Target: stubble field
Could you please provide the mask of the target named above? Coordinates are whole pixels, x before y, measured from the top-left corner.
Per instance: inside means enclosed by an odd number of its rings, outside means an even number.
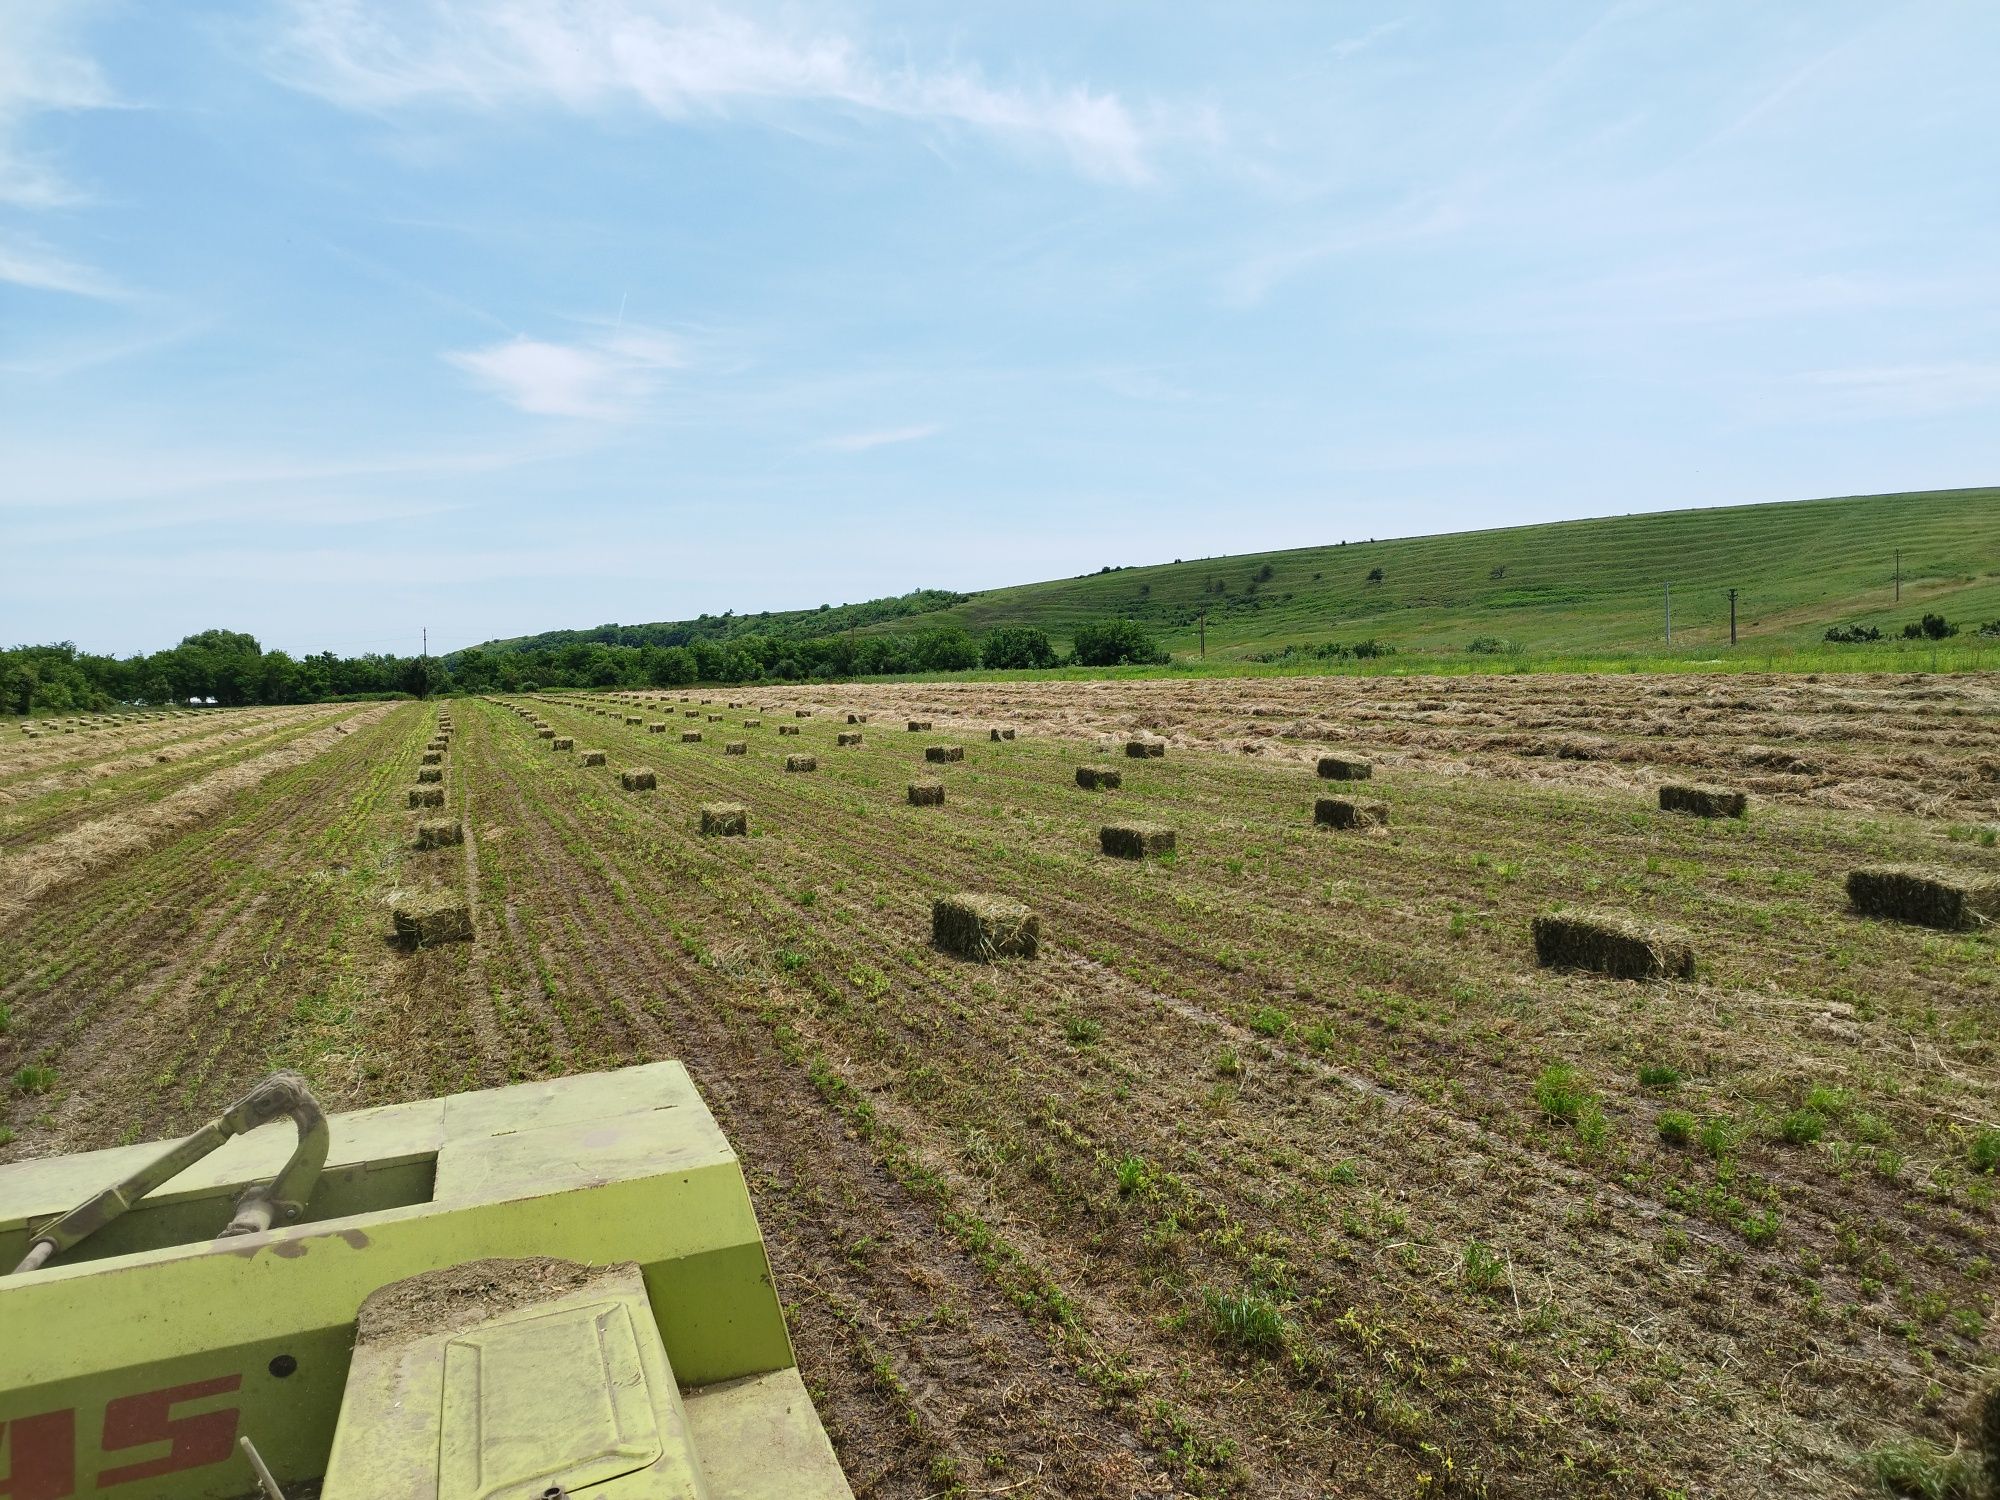
[[[442,786],[463,845],[416,851],[406,797],[437,714],[424,703],[257,711],[120,730],[131,742],[0,744],[0,1059],[9,1159],[190,1129],[268,1068],[298,1066],[337,1108],[663,1057],[684,1059],[744,1161],[806,1375],[858,1495],[1867,1495],[1902,1461],[1945,1476],[1994,1375],[1994,1157],[2000,1157],[2000,944],[1854,916],[1841,883],[1856,865],[1912,860],[1971,875],[2000,869],[2000,683],[1990,678],[1773,679],[1625,677],[866,685],[459,702]],[[1605,909],[1684,930],[1699,956],[1693,980],[1634,983],[1538,968],[1528,923],[1562,908]],[[930,901],[958,890],[1017,897],[1041,914],[1041,954],[982,966],[930,945]],[[470,893],[476,940],[410,953],[387,943],[389,896],[433,885]],[[1387,831],[1315,829],[1315,756],[1368,755]],[[1708,821],[1655,811],[1656,784],[1691,777],[1750,790],[1749,819]],[[1159,822],[1179,835],[1173,860],[1106,859],[1099,826]],[[703,838],[699,805],[746,803],[750,838]],[[1082,763],[1117,764],[1118,791],[1080,790]],[[1121,745],[1140,731],[1167,741],[1164,758],[1126,759]],[[917,779],[943,781],[944,806],[907,804]],[[620,769],[655,768],[657,791],[623,791]],[[577,744],[555,752],[518,707]],[[964,746],[962,762],[926,763],[928,745]]]

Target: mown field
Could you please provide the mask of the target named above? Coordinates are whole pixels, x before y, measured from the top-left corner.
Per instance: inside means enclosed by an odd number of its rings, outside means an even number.
[[[1890,1477],[1970,1485],[1975,1402],[1994,1381],[1995,1158],[2000,1156],[2000,943],[1856,917],[1841,890],[1848,869],[1893,858],[1974,874],[2000,869],[2000,682],[1991,677],[1721,681],[1636,677],[1258,682],[923,684],[522,701],[605,767],[550,748],[508,703],[460,699],[443,784],[464,845],[418,852],[406,797],[437,716],[431,704],[330,707],[171,725],[190,735],[247,727],[198,778],[160,796],[121,784],[171,767],[136,755],[92,783],[102,811],[65,826],[76,763],[0,761],[0,788],[32,783],[22,847],[0,864],[0,1056],[9,1158],[187,1129],[269,1067],[298,1066],[342,1108],[669,1055],[684,1059],[744,1160],[807,1376],[858,1495],[1867,1495]],[[1631,983],[1537,968],[1528,923],[1560,908],[1610,909],[1683,929],[1699,955],[1693,980]],[[1038,957],[974,965],[931,946],[930,901],[957,890],[1016,896],[1042,916]],[[1344,749],[1372,757],[1386,833],[1316,830],[1312,757]],[[423,886],[469,893],[477,938],[410,954],[388,943],[387,898]],[[1658,782],[1691,775],[1752,790],[1751,817],[1713,823],[1655,811]],[[1178,831],[1172,861],[1107,860],[1096,835],[1110,821],[1156,821]],[[749,839],[702,838],[700,803],[747,803]],[[1074,768],[1115,758],[1124,786],[1085,793]],[[1115,755],[1136,730],[1167,740],[1164,759]],[[909,781],[943,780],[943,807],[909,806]],[[654,767],[658,791],[622,791],[620,769]],[[963,762],[926,764],[930,744],[964,746]]]

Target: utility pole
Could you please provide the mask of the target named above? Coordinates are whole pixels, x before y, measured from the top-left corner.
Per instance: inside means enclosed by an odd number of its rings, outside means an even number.
[[[1671,585],[1669,581],[1663,584],[1664,594],[1665,624],[1665,642],[1670,646],[1672,642],[1671,593]]]
[[[1730,642],[1733,648],[1737,643],[1737,615],[1736,608],[1738,589],[1733,587],[1727,590],[1730,608]]]
[[[1206,650],[1205,638],[1206,632],[1206,612],[1204,611],[1199,615],[1200,635],[1200,656],[1205,660]]]
[[[1896,549],[1895,554],[1894,576],[1895,592],[1895,601],[1900,603],[1900,549]]]
[[[420,627],[421,637],[421,656],[422,664],[420,680],[421,684],[421,696],[427,698],[429,694],[428,651],[427,646],[427,627]]]

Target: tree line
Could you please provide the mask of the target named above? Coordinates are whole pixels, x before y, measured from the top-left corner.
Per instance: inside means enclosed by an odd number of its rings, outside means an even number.
[[[970,670],[1046,668],[1070,664],[1101,666],[1165,661],[1166,655],[1143,629],[1131,621],[1109,620],[1078,627],[1071,652],[1059,652],[1044,630],[1034,627],[1002,627],[979,637],[955,627],[879,635],[837,635],[803,639],[759,634],[665,646],[576,639],[559,645],[473,647],[444,657],[318,654],[302,657],[264,650],[251,634],[217,629],[188,636],[171,649],[123,658],[86,653],[69,642],[0,650],[0,713],[100,711],[122,704],[163,704],[213,700],[218,705],[289,704],[356,698],[568,688],[667,687],[817,680]]]

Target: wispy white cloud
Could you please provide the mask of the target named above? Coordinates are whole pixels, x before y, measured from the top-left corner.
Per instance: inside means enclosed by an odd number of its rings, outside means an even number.
[[[128,296],[127,291],[99,272],[67,260],[32,238],[17,236],[0,236],[0,281],[36,290],[61,293],[104,300],[121,300]]]
[[[444,357],[485,389],[520,410],[537,415],[611,421],[630,419],[658,391],[663,372],[687,363],[680,341],[654,330],[612,330],[582,342],[560,343],[523,337],[470,350],[450,352]]]
[[[39,113],[109,108],[118,103],[96,64],[81,52],[75,33],[88,12],[95,8],[84,0],[9,0],[0,6],[0,203],[24,208],[47,208],[80,201],[85,195],[66,179],[56,163],[23,144],[24,125]]]
[[[541,103],[580,112],[636,105],[671,119],[791,102],[835,106],[875,115],[963,127],[1060,149],[1088,175],[1138,182],[1151,176],[1148,133],[1119,96],[1082,86],[999,87],[968,66],[878,63],[849,37],[786,20],[772,23],[702,0],[392,0],[293,0],[290,24],[273,52],[274,71],[285,81],[348,108],[379,111],[426,103],[490,109]]]
[[[850,453],[868,451],[876,448],[919,441],[935,435],[941,430],[941,424],[930,423],[841,435],[827,439],[819,446],[832,451]]]

